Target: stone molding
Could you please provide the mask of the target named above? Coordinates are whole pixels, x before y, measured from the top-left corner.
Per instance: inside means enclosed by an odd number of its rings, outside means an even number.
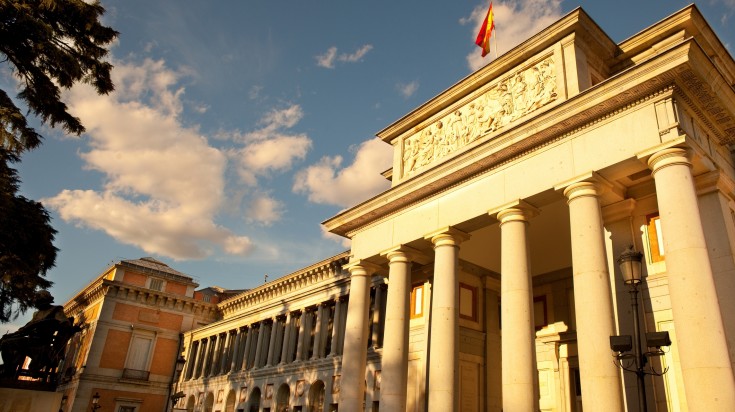
[[[218,304],[217,306],[222,312],[224,318],[239,313],[248,308],[254,307],[318,283],[336,278],[349,276],[344,267],[347,263],[349,256],[349,252],[344,252],[336,256],[268,283],[260,287],[248,291]]]

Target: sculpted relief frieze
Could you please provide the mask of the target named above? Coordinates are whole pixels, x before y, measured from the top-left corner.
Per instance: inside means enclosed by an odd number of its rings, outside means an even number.
[[[463,106],[425,127],[403,141],[402,176],[406,177],[423,167],[447,156],[460,148],[477,140],[481,137],[493,132],[557,99],[556,72],[553,58],[549,57],[530,67],[518,71],[496,83],[489,89]]]

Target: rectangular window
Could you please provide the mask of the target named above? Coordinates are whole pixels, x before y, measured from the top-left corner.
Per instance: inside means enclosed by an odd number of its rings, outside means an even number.
[[[150,281],[149,289],[157,291],[161,291],[163,288],[163,279],[151,278]]]
[[[423,316],[424,298],[423,294],[424,288],[424,284],[413,287],[411,295],[411,319],[418,318]]]
[[[134,406],[121,406],[118,408],[118,412],[136,412],[136,407]]]
[[[460,318],[474,321],[478,321],[477,298],[477,288],[466,284],[460,283],[459,286],[459,312]]]
[[[534,307],[534,319],[535,329],[539,330],[548,324],[547,303],[545,294],[541,296],[534,297],[533,301]]]
[[[652,263],[654,262],[664,261],[664,249],[660,218],[658,212],[647,216],[647,231]]]

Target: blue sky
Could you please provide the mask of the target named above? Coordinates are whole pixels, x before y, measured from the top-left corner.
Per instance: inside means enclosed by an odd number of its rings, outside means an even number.
[[[64,303],[113,261],[151,255],[196,278],[202,287],[251,288],[262,284],[266,273],[273,279],[349,248],[348,242],[323,234],[319,222],[386,189],[389,183],[378,174],[390,167],[391,148],[373,138],[375,133],[488,62],[492,56],[482,59],[473,39],[489,3],[481,1],[311,1],[105,1],[105,22],[121,33],[111,50],[117,92],[100,98],[82,85],[63,95],[73,112],[83,120],[88,133],[74,138],[34,122],[45,137],[44,145],[24,156],[19,168],[24,196],[43,201],[52,214],[59,250],[56,267],[48,274],[57,303]],[[580,5],[618,43],[687,5],[687,1],[558,1],[520,0],[494,2],[499,53],[506,51]],[[708,0],[697,5],[729,50],[735,47],[735,0]],[[7,66],[0,66],[0,87],[11,92],[15,84]],[[0,328],[13,330],[26,322],[30,314]]]

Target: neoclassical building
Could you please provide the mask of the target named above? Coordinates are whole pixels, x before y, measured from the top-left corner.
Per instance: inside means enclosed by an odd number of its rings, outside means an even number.
[[[690,6],[617,44],[581,8],[576,10],[377,133],[394,151],[390,189],[323,222],[328,231],[352,239],[351,250],[217,304],[221,319],[184,335],[182,352],[188,361],[175,387],[185,395],[176,406],[191,411],[612,411],[637,410],[639,395],[636,376],[616,366],[609,336],[633,334],[632,302],[615,259],[630,248],[643,254],[640,317],[641,332],[668,331],[672,342],[649,359],[649,365],[664,375],[644,377],[645,404],[655,411],[735,411],[735,201],[735,170],[731,148],[735,140],[735,62],[695,6]]]
[[[63,305],[66,315],[74,317],[75,323],[83,329],[68,342],[65,358],[59,369],[57,392],[62,392],[60,405],[53,409],[65,412],[81,412],[91,410],[95,396],[102,411],[129,412],[164,411],[170,407],[171,385],[177,357],[181,351],[181,333],[210,323],[219,317],[216,305],[220,296],[210,294],[208,299],[194,289],[199,286],[192,278],[153,258],[144,257],[139,259],[121,260],[110,265]]]

